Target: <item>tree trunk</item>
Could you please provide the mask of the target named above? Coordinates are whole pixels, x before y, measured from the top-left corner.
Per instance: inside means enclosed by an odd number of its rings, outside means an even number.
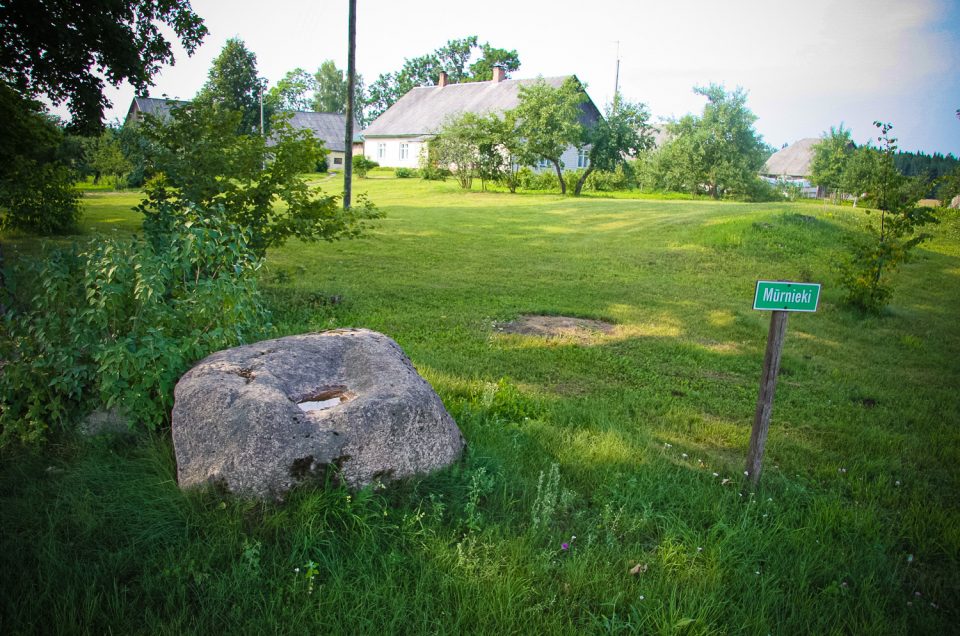
[[[582,176],[579,179],[575,187],[574,196],[580,196],[583,187],[588,177],[593,171],[593,166],[588,166]]]
[[[561,194],[564,195],[566,194],[566,185],[565,181],[563,177],[562,169],[560,165],[559,161],[551,160],[554,165],[556,172],[560,185]]]

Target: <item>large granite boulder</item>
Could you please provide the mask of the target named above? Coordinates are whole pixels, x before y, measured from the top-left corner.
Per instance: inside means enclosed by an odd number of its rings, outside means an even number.
[[[464,439],[436,393],[417,372],[396,342],[379,333],[362,329],[346,329],[276,339],[218,352],[201,361],[181,378],[176,387],[171,426],[181,488],[213,483],[241,495],[276,500],[299,482],[329,475],[353,488],[430,472],[456,461],[464,448]]]

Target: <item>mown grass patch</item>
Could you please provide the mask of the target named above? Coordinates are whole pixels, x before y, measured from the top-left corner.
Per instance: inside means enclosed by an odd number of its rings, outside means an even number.
[[[951,212],[898,277],[893,303],[882,316],[865,318],[843,309],[833,266],[844,232],[863,226],[864,214],[848,207],[528,196],[460,191],[455,183],[392,179],[375,170],[354,189],[367,192],[388,215],[366,239],[332,244],[291,244],[271,252],[261,278],[281,334],[349,325],[377,329],[396,339],[441,396],[470,443],[463,462],[441,473],[370,492],[302,488],[283,506],[250,504],[208,493],[179,493],[169,440],[163,435],[94,443],[65,438],[42,452],[4,450],[0,472],[4,590],[1,630],[177,633],[323,630],[334,633],[948,633],[960,618],[958,502],[960,347],[960,217]],[[756,279],[811,280],[825,284],[818,313],[791,316],[761,489],[747,489],[742,474],[769,317],[750,308]],[[528,314],[565,315],[613,322],[615,333],[592,341],[501,334],[494,325]],[[87,195],[86,230],[136,231],[135,193]]]

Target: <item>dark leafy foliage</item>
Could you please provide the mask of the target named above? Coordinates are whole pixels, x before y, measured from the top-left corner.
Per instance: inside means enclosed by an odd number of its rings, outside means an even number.
[[[0,77],[26,95],[46,95],[55,104],[66,102],[73,117],[73,127],[91,132],[100,128],[104,110],[110,105],[103,92],[106,82],[116,87],[126,80],[142,93],[151,83],[151,79],[161,65],[174,63],[173,49],[162,31],[164,26],[171,28],[189,55],[193,53],[208,31],[186,0],[119,0],[95,3],[34,0],[5,0],[0,7]]]
[[[17,229],[40,234],[49,234],[67,231],[75,225],[79,215],[78,194],[73,186],[74,172],[57,158],[64,135],[50,118],[44,114],[42,105],[35,101],[24,98],[5,83],[0,82],[0,118],[4,123],[4,131],[0,138],[0,197],[0,229]]]

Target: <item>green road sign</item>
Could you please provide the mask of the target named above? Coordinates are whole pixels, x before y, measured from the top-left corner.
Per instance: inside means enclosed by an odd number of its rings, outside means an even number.
[[[821,284],[815,283],[806,283],[775,281],[757,281],[754,305],[754,310],[806,312],[815,312],[818,305]]]

